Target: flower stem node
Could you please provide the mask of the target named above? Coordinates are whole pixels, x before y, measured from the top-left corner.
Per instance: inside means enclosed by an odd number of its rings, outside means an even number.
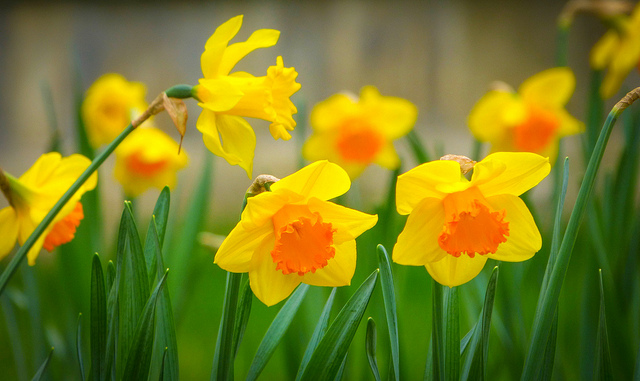
[[[258,176],[247,190],[246,193],[248,197],[256,196],[261,193],[266,191],[270,191],[270,185],[280,180],[274,176],[265,174],[263,174]]]
[[[447,160],[454,161],[460,164],[460,167],[462,175],[466,175],[467,173],[471,171],[477,162],[463,155],[448,154],[441,157],[440,160]]]

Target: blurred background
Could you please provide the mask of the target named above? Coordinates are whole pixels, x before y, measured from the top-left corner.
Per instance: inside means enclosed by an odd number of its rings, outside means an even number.
[[[314,104],[337,92],[348,91],[357,94],[364,85],[375,85],[382,94],[406,98],[418,106],[419,114],[415,129],[430,151],[471,155],[473,142],[465,121],[470,110],[496,79],[517,87],[523,80],[555,64],[556,20],[565,3],[558,1],[450,1],[304,1],[116,2],[108,5],[104,2],[21,2],[0,8],[0,167],[18,177],[51,145],[51,112],[46,109],[48,93],[52,95],[54,113],[66,155],[74,151],[74,97],[78,83],[84,92],[101,74],[114,72],[147,86],[147,102],[170,86],[183,83],[194,85],[202,75],[199,61],[205,43],[217,26],[235,15],[244,14],[244,25],[234,41],[244,41],[255,29],[270,28],[282,31],[276,47],[255,51],[240,62],[236,69],[263,76],[266,67],[275,64],[276,56],[283,55],[285,66],[297,68],[302,89],[291,98],[298,107],[299,132],[288,142],[272,140],[266,121],[250,120],[258,139],[254,162],[254,176],[265,172],[282,178],[299,168],[299,149],[309,132],[306,128],[308,113]],[[214,170],[206,229],[225,235],[238,219],[244,192],[251,182],[243,170],[208,152],[195,125],[200,110],[195,101],[186,100],[190,117],[183,147],[190,156],[190,165],[179,173],[178,187],[172,194],[172,211],[183,213],[206,156],[213,160]],[[577,76],[576,91],[566,109],[583,121],[589,83],[589,50],[606,29],[594,15],[577,15],[569,36],[569,65]],[[206,323],[207,329],[178,333],[181,349],[199,341],[207,351],[181,355],[181,373],[188,379],[200,379],[209,375],[220,306],[213,307],[211,317],[182,305],[182,315],[194,328]],[[369,167],[355,185],[348,199],[357,200],[361,209],[370,212],[382,201],[390,173],[380,168]],[[115,237],[123,195],[112,175],[113,157],[100,170],[100,186],[105,218],[105,237]],[[579,150],[579,137],[570,137],[564,142],[565,153],[572,157],[574,186],[583,167]],[[205,266],[200,271],[208,278],[211,272],[223,280],[222,272],[212,264],[213,252],[203,249],[198,260]],[[151,190],[137,200],[140,216],[150,214],[159,191]],[[156,125],[178,140],[178,134],[166,114],[155,117]],[[407,171],[415,164],[405,141],[396,144]],[[219,280],[206,285],[201,295],[213,294],[220,299],[224,282]],[[52,257],[43,252],[37,264],[45,269]],[[623,89],[638,81],[638,73],[631,73]],[[610,145],[614,147],[620,139],[620,129],[614,131]],[[269,320],[251,329],[264,332]],[[544,187],[533,198],[547,198]],[[247,366],[248,359],[240,359],[237,367]],[[312,290],[318,298],[327,294],[323,291]],[[11,359],[4,347],[4,361]],[[421,269],[424,283],[429,276]],[[8,205],[0,197],[0,208]],[[611,107],[620,96],[606,104]],[[426,307],[417,314],[426,314]]]

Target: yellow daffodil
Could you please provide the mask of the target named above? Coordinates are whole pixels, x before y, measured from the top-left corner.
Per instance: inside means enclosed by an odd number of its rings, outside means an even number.
[[[619,90],[622,83],[631,70],[639,64],[640,60],[640,3],[634,9],[631,16],[617,16],[610,20],[615,27],[606,32],[604,36],[595,44],[591,52],[590,62],[593,69],[607,71],[600,89],[600,94],[603,99],[607,99],[611,97]]]
[[[517,92],[505,90],[493,90],[484,95],[475,105],[468,118],[468,124],[471,131],[480,142],[491,142],[491,152],[531,152],[550,157],[552,164],[557,156],[559,138],[566,136],[576,134],[584,130],[584,125],[568,113],[564,107],[575,89],[575,78],[570,69],[562,67],[545,70],[524,81]]]
[[[141,83],[127,81],[122,75],[111,73],[102,76],[93,83],[87,91],[82,107],[82,116],[90,143],[96,148],[109,143],[119,135],[130,122],[145,111],[147,104],[144,99],[146,92],[145,86]]]
[[[532,257],[541,247],[541,236],[527,207],[518,196],[538,184],[550,171],[549,160],[534,153],[493,153],[475,165],[470,181],[461,173],[461,165],[456,161],[442,160],[425,163],[398,177],[396,199],[398,212],[403,215],[409,214],[405,228],[399,236],[393,251],[393,262],[405,265],[425,266],[431,276],[439,283],[451,287],[466,283],[479,274],[488,258],[511,262],[523,261]]]
[[[183,149],[178,155],[179,145],[165,133],[154,127],[139,127],[126,138],[115,151],[116,157],[114,176],[121,184],[128,197],[136,197],[151,187],[161,189],[165,186],[174,187],[176,182],[176,172],[186,166],[189,159]]]
[[[204,52],[201,57],[201,64],[204,77],[194,89],[194,94],[200,101],[199,105],[203,108],[196,125],[197,129],[202,132],[204,143],[211,152],[226,159],[230,164],[242,167],[251,179],[253,159],[256,142],[256,135],[244,117],[258,118],[271,122],[270,131],[275,140],[279,138],[286,140],[292,138],[288,131],[293,130],[296,124],[291,115],[298,111],[289,98],[293,94],[301,87],[295,80],[298,75],[294,68],[285,68],[281,57],[277,58],[276,65],[268,68],[266,76],[257,77],[245,72],[229,73],[239,61],[255,49],[273,46],[278,41],[280,31],[265,29],[255,31],[247,41],[228,45],[230,40],[237,34],[242,24],[243,16],[239,15],[229,20],[217,28],[215,32],[206,43]]]
[[[326,201],[345,193],[350,188],[350,181],[346,172],[337,165],[326,161],[318,161],[272,184],[269,192],[264,192],[248,199],[240,221],[223,242],[215,257],[215,263],[229,272],[248,272],[251,288],[258,299],[269,306],[282,301],[301,283],[332,287],[349,285],[356,267],[356,247],[355,238],[375,225],[378,216],[367,214]]]
[[[6,173],[0,173],[0,185],[9,203],[8,207],[3,208],[0,213],[0,258],[6,256],[13,248],[17,240],[21,246],[28,238],[52,207],[90,164],[89,159],[77,153],[63,159],[58,153],[49,153],[41,156],[30,169],[17,179]],[[98,175],[94,173],[67,203],[27,254],[29,264],[34,265],[42,246],[50,252],[56,247],[72,240],[76,230],[84,216],[80,198],[85,192],[95,188]]]
[[[310,114],[310,124],[313,129],[313,135],[308,139],[303,148],[303,156],[310,161],[327,159],[338,164],[344,168],[352,179],[358,177],[370,163],[375,163],[390,170],[399,167],[400,160],[393,146],[393,141],[407,134],[414,126],[417,116],[417,108],[410,102],[401,98],[381,95],[375,87],[368,86],[361,90],[360,99],[355,99],[347,94],[336,94],[316,105]]]

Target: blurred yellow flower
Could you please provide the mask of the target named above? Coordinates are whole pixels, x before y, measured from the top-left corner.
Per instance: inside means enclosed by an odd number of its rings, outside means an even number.
[[[165,186],[174,187],[176,182],[176,172],[186,166],[189,159],[183,149],[178,155],[178,144],[162,131],[154,127],[139,127],[126,138],[115,151],[116,160],[114,172],[114,176],[121,184],[127,197],[136,197],[151,187],[161,189]]]
[[[147,107],[145,100],[146,88],[142,83],[128,82],[122,75],[110,73],[102,76],[95,81],[87,91],[82,106],[82,116],[90,143],[95,148],[109,143],[119,135],[131,121],[144,112]]]
[[[584,131],[584,125],[568,113],[564,107],[575,89],[575,77],[569,68],[560,67],[546,70],[531,77],[521,84],[518,93],[502,90],[493,90],[484,95],[475,105],[468,118],[468,126],[478,141],[491,143],[491,152],[505,151],[510,152],[517,151],[531,152],[549,157],[552,164],[557,156],[559,138]]]
[[[80,154],[74,154],[63,159],[60,154],[53,152],[41,156],[30,169],[17,179],[6,173],[0,173],[0,185],[10,205],[0,210],[0,259],[7,255],[13,248],[17,240],[21,246],[60,198],[90,164],[90,160]],[[84,216],[80,198],[85,192],[95,188],[98,174],[94,173],[67,203],[58,214],[27,254],[29,264],[34,265],[42,247],[51,252],[56,246],[72,241],[76,230]]]
[[[536,154],[528,153],[493,153],[475,165],[470,182],[465,178],[457,161],[441,160],[425,163],[398,177],[396,199],[398,213],[404,215],[409,214],[405,228],[399,236],[393,251],[393,262],[405,265],[425,266],[431,276],[439,283],[451,287],[466,283],[479,274],[488,258],[511,262],[523,261],[532,257],[541,247],[541,236],[527,207],[518,196],[538,184],[550,171],[549,160]]]
[[[358,177],[370,163],[375,163],[390,170],[399,167],[400,160],[393,146],[393,141],[407,134],[414,126],[417,116],[417,107],[405,99],[388,96],[382,96],[374,86],[368,86],[361,90],[360,99],[355,99],[347,94],[337,94],[317,104],[313,109],[310,116],[310,124],[314,131],[303,147],[303,156],[310,161],[327,159],[338,164],[345,169],[352,179]]]
[[[640,4],[636,4],[631,16],[620,15],[610,20],[615,27],[606,32],[604,36],[595,44],[591,52],[590,62],[593,69],[598,70],[607,70],[606,74],[600,89],[600,94],[603,99],[607,99],[611,97],[619,90],[622,83],[631,70],[639,64],[640,60]]]
[[[270,306],[282,301],[301,283],[332,287],[349,285],[356,267],[356,247],[355,238],[375,225],[378,216],[367,214],[326,201],[345,193],[350,187],[349,177],[338,165],[320,160],[270,185],[271,192],[264,192],[248,199],[240,221],[223,242],[216,254],[214,262],[229,272],[248,272],[251,288],[258,299]]]
[[[217,28],[215,32],[206,43],[204,52],[201,57],[201,64],[204,77],[194,89],[194,94],[200,101],[199,105],[203,108],[196,125],[197,129],[203,133],[204,143],[211,152],[226,159],[230,164],[242,167],[251,179],[256,137],[250,125],[242,117],[260,118],[271,122],[270,131],[275,140],[279,138],[286,140],[292,138],[288,131],[293,130],[296,124],[291,115],[298,111],[289,98],[293,94],[300,89],[300,84],[295,81],[297,74],[294,68],[285,68],[281,57],[277,58],[276,65],[268,68],[266,76],[257,77],[245,72],[229,73],[241,59],[254,50],[275,45],[279,37],[279,31],[268,29],[256,30],[247,41],[228,45],[229,41],[237,34],[242,24],[243,16],[239,15],[229,20]]]

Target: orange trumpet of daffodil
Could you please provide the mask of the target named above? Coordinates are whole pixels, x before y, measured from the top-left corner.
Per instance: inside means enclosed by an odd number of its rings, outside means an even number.
[[[60,154],[53,152],[42,155],[33,166],[17,179],[6,173],[0,173],[0,185],[9,203],[8,207],[3,208],[0,213],[0,259],[7,255],[18,241],[20,245],[24,243],[54,205],[90,164],[90,160],[80,154],[74,154],[68,157],[62,158]],[[86,192],[96,187],[98,174],[94,173],[65,205],[27,254],[29,264],[34,265],[42,246],[50,252],[56,247],[72,240],[76,230],[84,216],[80,198]]]
[[[277,58],[276,65],[268,68],[266,76],[257,77],[245,72],[229,73],[239,61],[255,49],[269,47],[275,45],[279,37],[280,31],[268,29],[256,30],[247,41],[228,45],[230,40],[237,34],[242,24],[243,15],[232,18],[218,27],[206,43],[204,52],[201,57],[201,64],[204,77],[194,89],[194,95],[203,109],[197,121],[196,127],[202,133],[205,145],[213,153],[226,159],[230,164],[242,167],[251,179],[256,137],[254,131],[244,117],[257,118],[270,121],[270,132],[275,139],[289,140],[291,136],[288,131],[292,131],[296,124],[291,116],[298,111],[289,98],[293,94],[300,89],[300,84],[295,81],[297,74],[294,68],[285,68],[282,57]]]
[[[506,89],[493,90],[484,95],[475,105],[468,118],[468,125],[475,138],[482,142],[491,142],[491,152],[532,152],[549,157],[553,164],[558,153],[558,143],[560,138],[582,132],[585,126],[568,113],[564,107],[573,93],[575,86],[575,77],[569,68],[560,67],[546,70],[527,79],[520,87],[517,93]]]
[[[533,153],[493,153],[475,165],[470,181],[464,176],[459,162],[451,160],[441,160],[425,163],[398,177],[396,199],[398,213],[404,215],[409,214],[405,228],[399,236],[393,251],[393,262],[405,265],[425,266],[430,275],[439,283],[451,287],[466,283],[479,274],[488,258],[511,262],[523,261],[532,257],[541,247],[541,236],[528,208],[518,196],[538,184],[550,171],[549,159]]]
[[[240,221],[223,242],[216,254],[214,262],[229,272],[248,272],[252,291],[260,301],[270,306],[282,301],[301,283],[318,286],[336,287],[350,284],[356,265],[356,245],[355,238],[376,224],[377,216],[364,213],[326,201],[344,194],[350,187],[350,181],[346,172],[337,165],[326,161],[318,161],[270,185],[270,190],[249,198]]]

